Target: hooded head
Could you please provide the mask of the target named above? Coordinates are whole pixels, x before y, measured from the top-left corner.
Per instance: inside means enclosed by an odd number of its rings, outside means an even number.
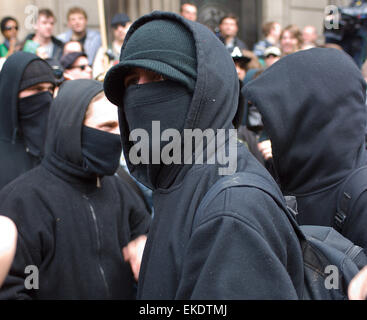
[[[161,121],[161,133],[164,129],[171,128],[181,132],[185,129],[227,129],[232,127],[232,122],[238,109],[239,99],[239,83],[232,58],[218,38],[206,27],[198,23],[189,21],[176,14],[165,12],[154,12],[137,20],[130,28],[121,51],[120,63],[109,71],[106,77],[104,86],[107,98],[119,107],[120,127],[124,153],[131,173],[141,182],[153,189],[170,186],[178,174],[187,170],[188,165],[138,164],[133,164],[128,157],[133,144],[129,139],[130,131],[139,128],[149,129],[152,125],[152,121]],[[124,80],[133,66],[156,72],[162,77],[159,82],[124,87]],[[176,143],[182,148],[182,139]]]
[[[93,180],[98,176],[111,175],[116,171],[121,153],[121,147],[120,136],[117,134],[109,133],[107,129],[101,128],[97,125],[101,122],[96,122],[89,116],[89,112],[93,113],[97,111],[87,108],[98,103],[103,97],[103,86],[99,81],[82,79],[65,82],[60,88],[58,95],[53,104],[49,119],[49,124],[46,145],[46,153],[44,162],[50,168],[50,164],[63,175],[65,175]],[[106,126],[110,125],[115,120],[117,126],[117,113],[113,118],[109,114],[104,122]],[[107,106],[102,101],[102,105],[98,104],[95,108],[110,109],[110,107],[117,108],[106,100]]]
[[[296,53],[283,58],[267,70],[258,78],[247,85],[243,91],[246,101],[257,107],[262,115],[265,128],[272,142],[273,155],[275,168],[284,192],[289,194],[302,195],[318,192],[341,182],[351,170],[365,163],[365,143],[366,109],[365,103],[366,85],[359,69],[348,55],[336,49],[325,49],[317,48]]]
[[[54,88],[56,81],[53,72],[48,63],[33,54],[22,52],[16,52],[7,59],[0,74],[0,137],[2,141],[6,141],[14,143],[18,140],[23,142],[33,155],[38,156],[42,153],[44,138],[46,131],[48,113],[52,100],[52,94],[46,89],[33,88],[41,84],[48,84],[50,88]]]

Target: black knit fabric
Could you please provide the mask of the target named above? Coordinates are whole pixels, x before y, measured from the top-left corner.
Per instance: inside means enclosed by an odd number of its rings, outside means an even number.
[[[123,96],[121,89],[124,78],[130,67],[138,67],[150,70],[163,75],[168,79],[180,82],[184,85],[193,93],[197,76],[197,63],[195,43],[192,35],[185,26],[174,21],[168,20],[154,20],[143,25],[133,32],[125,44],[121,53],[119,64],[110,70],[105,79],[105,88],[107,97],[117,105],[121,105]],[[114,91],[116,83],[120,83],[121,87]],[[162,30],[166,31],[162,35]]]
[[[24,90],[39,83],[48,82],[56,84],[56,80],[52,70],[48,63],[42,60],[34,60],[27,66],[23,74],[19,90],[20,91]]]

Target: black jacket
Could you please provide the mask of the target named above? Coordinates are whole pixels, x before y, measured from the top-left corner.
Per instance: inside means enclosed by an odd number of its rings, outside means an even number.
[[[348,55],[335,49],[325,49],[315,48],[285,57],[264,72],[262,76],[247,85],[245,92],[246,99],[256,106],[262,114],[265,127],[272,141],[274,165],[283,193],[297,197],[299,214],[298,219],[300,224],[333,226],[339,187],[348,175],[356,169],[366,164],[365,138],[366,118],[365,95],[365,82],[360,71]],[[343,234],[361,246],[367,247],[367,233],[365,229],[367,222],[367,195],[364,193],[353,211],[353,217],[348,223]]]
[[[15,178],[33,168],[40,163],[41,159],[30,154],[27,150],[22,133],[20,132],[18,116],[18,92],[23,73],[26,68],[31,62],[40,58],[33,54],[22,52],[17,52],[6,61],[0,74],[0,189]]]
[[[212,185],[219,179],[218,170],[219,165],[174,165],[169,167],[162,164],[158,186],[154,188],[153,200],[155,213],[144,254],[138,288],[138,298],[143,299],[297,299],[302,290],[303,276],[302,258],[299,243],[287,218],[270,197],[259,191],[248,188],[229,189],[218,197],[208,206],[207,213],[211,218],[201,222],[197,228],[193,230],[193,220],[201,200]],[[200,24],[191,22],[171,13],[156,12],[140,19],[131,26],[124,45],[139,26],[153,19],[172,19],[186,26],[193,34],[197,48],[198,76],[192,102],[185,121],[185,129],[230,129],[237,110],[239,98],[239,83],[232,59],[219,39],[208,29]],[[146,165],[135,166],[129,162],[128,154],[131,147],[128,128],[123,110],[120,108],[120,123],[124,151],[130,171],[140,182],[152,185],[153,181],[147,181]],[[237,171],[248,170],[266,178],[277,187],[271,177],[242,144],[237,143]]]
[[[6,186],[0,194],[0,211],[15,222],[19,232],[16,255],[8,277],[0,291],[0,299],[134,299],[136,292],[135,284],[129,264],[123,261],[122,248],[139,235],[148,233],[150,218],[144,203],[124,180],[115,175],[102,178],[100,189],[96,183],[96,177],[83,171],[81,148],[81,128],[87,107],[92,98],[103,89],[99,82],[89,80],[67,81],[61,89],[50,114],[49,130],[46,145],[46,155],[41,165]],[[39,290],[29,290],[25,286],[25,268],[30,265],[38,266],[39,274]]]

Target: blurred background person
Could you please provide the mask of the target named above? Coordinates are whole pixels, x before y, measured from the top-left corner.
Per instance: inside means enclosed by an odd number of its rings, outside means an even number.
[[[239,22],[238,18],[234,15],[230,14],[225,16],[220,20],[219,27],[219,32],[218,36],[225,45],[229,52],[232,53],[234,49],[234,48],[238,47],[241,50],[247,49],[247,47],[245,43],[240,39],[237,36],[239,28]]]
[[[256,43],[253,50],[255,54],[263,63],[264,66],[264,62],[265,54],[265,50],[270,47],[277,46],[279,42],[280,35],[282,30],[280,24],[276,22],[268,22],[262,26],[262,32],[264,36],[264,39]]]
[[[89,61],[89,65],[92,65],[98,50],[102,46],[101,37],[99,32],[87,28],[88,18],[87,14],[84,9],[78,7],[74,7],[68,10],[67,16],[68,26],[69,30],[59,35],[58,39],[65,43],[71,40],[76,40],[80,42],[83,46],[86,53]]]
[[[277,47],[273,46],[266,49],[264,53],[264,58],[265,66],[268,67],[269,67],[279,60],[280,60],[281,56],[281,50]]]
[[[18,49],[19,49],[19,46],[17,38],[18,35],[19,25],[16,19],[8,16],[8,17],[3,18],[1,21],[1,32],[4,38],[4,42],[0,45],[0,58],[6,58],[12,54]]]
[[[34,27],[35,33],[30,34],[26,37],[25,42],[23,47],[23,51],[33,53],[39,56],[44,59],[51,59],[59,62],[63,52],[63,42],[55,38],[53,35],[56,19],[52,11],[48,9],[42,9],[38,11],[38,16]]]
[[[180,14],[185,18],[192,21],[197,21],[197,9],[196,5],[192,3],[186,2],[181,5]]]
[[[72,52],[62,57],[60,62],[64,70],[64,75],[65,80],[88,79],[93,79],[93,73],[86,54],[82,52]]]
[[[304,49],[304,50],[313,48],[317,46],[318,34],[315,26],[309,25],[305,27],[304,26],[302,33],[303,38],[303,42],[302,49]]]
[[[247,67],[248,64],[251,60],[252,59],[244,55],[238,47],[237,47],[233,50],[232,55],[232,56],[236,69],[239,80],[243,81],[246,75]]]
[[[63,56],[69,53],[74,52],[84,52],[84,49],[82,45],[79,41],[72,40],[67,42],[64,45],[63,52]]]
[[[298,27],[299,26],[293,25],[289,25],[285,28],[284,28],[281,34],[280,39],[280,47],[282,52],[282,56],[294,53],[302,49],[303,41],[302,33]]]
[[[113,33],[113,40],[107,51],[101,46],[98,51],[95,58],[93,65],[93,78],[103,80],[105,73],[113,66],[119,63],[119,59],[122,46],[126,35],[131,25],[131,20],[128,15],[122,13],[118,13],[113,17],[111,21],[111,25]]]

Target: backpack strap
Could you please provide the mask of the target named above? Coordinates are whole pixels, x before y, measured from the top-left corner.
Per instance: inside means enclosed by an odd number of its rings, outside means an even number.
[[[271,196],[276,203],[286,214],[298,237],[305,240],[305,237],[294,217],[293,211],[288,208],[285,202],[285,200],[279,188],[275,184],[273,185],[265,178],[259,175],[249,172],[237,172],[235,174],[221,178],[210,188],[203,198],[194,217],[193,228],[196,228],[203,219],[205,215],[205,210],[211,201],[212,202],[217,195],[226,189],[234,187],[250,187],[259,189]]]
[[[352,212],[352,208],[354,207],[355,203],[363,192],[367,190],[367,166],[363,166],[355,171],[346,178],[341,187],[338,195],[337,204],[337,209],[336,214],[334,218],[334,228],[341,233],[345,224],[347,219],[351,216]]]

